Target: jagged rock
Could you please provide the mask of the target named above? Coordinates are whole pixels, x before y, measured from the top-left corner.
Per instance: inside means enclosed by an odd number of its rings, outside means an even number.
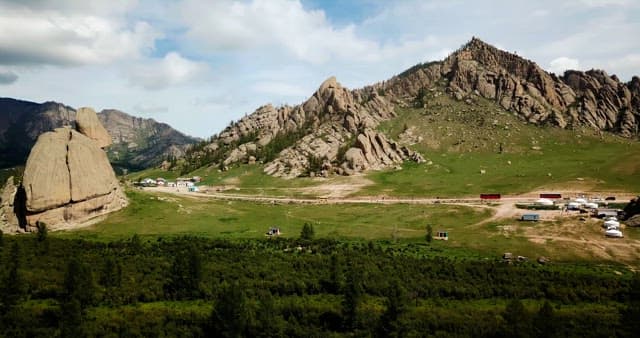
[[[18,230],[18,221],[14,213],[14,200],[17,189],[14,183],[14,177],[12,176],[7,179],[0,195],[0,230],[7,232],[12,232]]]
[[[16,215],[26,217],[26,226],[35,226],[37,221],[45,221],[52,230],[61,227],[85,221],[93,217],[117,210],[125,206],[127,201],[104,151],[98,147],[97,143],[82,134],[68,128],[59,128],[51,132],[44,133],[39,137],[28,158],[21,187],[25,190],[25,215]]]
[[[96,113],[92,108],[82,107],[77,110],[76,115],[76,127],[78,131],[96,142],[100,148],[104,148],[112,144],[112,140],[110,135],[100,122]]]
[[[638,214],[629,218],[625,221],[625,225],[631,227],[640,227],[640,214]]]
[[[634,77],[631,82],[625,84],[601,71],[567,72],[561,77],[548,73],[534,63],[515,54],[502,51],[474,37],[471,41],[442,61],[417,65],[386,81],[352,91],[341,86],[334,77],[327,79],[309,99],[299,106],[274,108],[270,105],[261,107],[254,113],[227,127],[214,141],[212,147],[231,144],[255,136],[253,143],[260,147],[268,145],[276,135],[294,132],[300,136],[294,144],[280,152],[275,160],[265,166],[265,174],[291,178],[308,172],[309,158],[322,158],[334,163],[332,171],[344,174],[352,174],[362,170],[392,167],[405,160],[424,161],[422,156],[375,131],[380,122],[396,117],[394,107],[425,107],[424,99],[444,92],[472,106],[483,96],[527,122],[564,128],[583,126],[614,132],[626,137],[637,137],[640,120],[640,78]],[[246,152],[233,150],[227,153],[226,163],[246,161]],[[421,142],[420,136],[414,137],[409,130],[399,136],[403,145]],[[336,158],[340,147],[351,147],[354,142],[361,153],[349,149],[349,158]],[[518,129],[505,125],[504,130]]]
[[[632,199],[631,199],[629,203],[624,207],[623,212],[624,210],[625,219],[628,220],[633,217],[637,215],[640,215],[640,196],[638,196]]]

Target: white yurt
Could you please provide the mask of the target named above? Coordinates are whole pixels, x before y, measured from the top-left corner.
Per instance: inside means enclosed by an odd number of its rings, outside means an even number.
[[[604,222],[604,227],[608,229],[612,228],[616,228],[616,229],[620,227],[620,223],[617,221],[609,220]]]
[[[584,204],[587,203],[587,200],[583,198],[578,198],[573,201],[580,204]]]
[[[610,237],[618,238],[622,238],[623,236],[622,232],[619,230],[612,229],[610,230],[605,231],[605,236]]]
[[[542,198],[535,201],[535,205],[542,206],[553,206],[554,204],[554,202],[552,200],[544,198]]]
[[[590,209],[596,209],[598,208],[598,204],[597,203],[587,202],[589,203],[584,203],[584,207]]]

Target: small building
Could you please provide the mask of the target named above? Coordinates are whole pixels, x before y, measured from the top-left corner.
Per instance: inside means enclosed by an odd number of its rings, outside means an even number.
[[[267,236],[279,236],[281,233],[279,228],[277,227],[271,227],[266,233]]]
[[[598,218],[617,217],[619,216],[619,211],[616,209],[608,209],[600,208],[596,210],[595,214]]]
[[[166,185],[168,187],[175,187],[177,186],[176,183],[177,182],[167,182]]]
[[[191,180],[190,178],[179,178],[177,179],[176,180],[176,186],[179,188],[187,188],[193,186],[194,184]]]
[[[448,241],[448,232],[446,231],[437,231],[435,236],[432,238],[438,240],[443,240]]]
[[[582,206],[582,204],[578,202],[570,202],[566,205],[566,209],[569,210],[580,210]]]
[[[150,178],[146,178],[142,180],[141,180],[140,184],[145,187],[153,187],[157,185],[156,180]]]
[[[531,221],[536,222],[540,220],[539,214],[525,214],[521,216],[520,220],[523,221]]]
[[[156,177],[156,182],[157,186],[166,186],[166,180],[164,178],[158,177],[157,179]]]

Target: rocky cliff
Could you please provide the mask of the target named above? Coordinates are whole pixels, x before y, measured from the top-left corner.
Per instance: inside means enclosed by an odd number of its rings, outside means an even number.
[[[442,86],[448,94],[461,101],[475,95],[494,101],[497,106],[514,113],[526,122],[563,128],[588,128],[615,133],[627,138],[637,138],[640,121],[640,79],[636,77],[626,84],[600,70],[581,71],[567,71],[562,77],[546,72],[535,63],[512,53],[500,50],[478,39],[474,38],[444,60],[417,65],[386,81],[355,90],[347,90],[333,78],[326,80],[309,100],[298,106],[276,108],[268,104],[229,126],[191,158],[205,158],[212,162],[199,165],[217,163],[223,168],[234,163],[262,161],[266,163],[264,170],[267,174],[289,178],[304,175],[352,174],[369,169],[378,169],[395,165],[406,160],[423,161],[422,156],[399,144],[375,129],[380,122],[396,117],[395,107],[416,106],[425,96],[426,91],[434,86]],[[212,153],[216,156],[205,156]]]
[[[266,165],[264,170],[267,174],[288,178],[306,175],[352,174],[367,169],[377,169],[400,163],[405,160],[423,161],[422,156],[390,139],[374,129],[380,122],[395,117],[392,104],[375,93],[365,96],[356,91],[351,91],[341,86],[332,76],[322,83],[318,90],[303,104],[293,107],[286,106],[278,108],[268,105],[261,107],[254,113],[229,126],[206,147],[211,151],[230,145],[234,145],[222,161],[224,165],[240,162],[252,162],[268,156],[264,156],[264,150],[291,134],[300,136],[276,154],[275,158]]]
[[[1,212],[4,228],[23,230],[28,231],[36,226],[38,222],[44,222],[52,230],[73,226],[94,217],[120,209],[128,204],[105,153],[101,148],[103,140],[91,138],[78,131],[65,127],[41,134],[29,155],[21,184],[16,187],[11,177],[2,193]],[[97,115],[91,110],[81,109],[87,121],[97,121]],[[100,130],[101,126],[98,121],[92,128],[83,128],[83,130]],[[93,132],[88,136],[94,136]]]
[[[629,83],[623,83],[615,76],[610,76],[601,70],[592,70],[585,72],[571,70],[559,77],[540,68],[536,63],[511,53],[500,50],[474,37],[469,43],[442,61],[418,66],[387,81],[365,88],[369,90],[382,90],[398,102],[407,102],[420,95],[421,90],[439,81],[444,81],[450,93],[460,100],[473,93],[494,101],[504,109],[514,112],[527,122],[567,128],[586,127],[618,134],[629,138],[638,137],[638,127],[640,123],[640,79],[634,76]]]
[[[158,165],[169,155],[178,157],[182,155],[188,146],[198,141],[175,130],[166,124],[157,122],[152,119],[137,118],[116,110],[104,110],[97,114],[102,130],[96,129],[96,121],[85,121],[86,131],[93,139],[101,139],[102,145],[113,143],[106,148],[110,161],[117,167],[132,169],[140,169]],[[78,118],[76,110],[60,103],[48,102],[42,104],[6,98],[0,98],[0,168],[24,164],[31,148],[35,143],[38,136],[44,132],[65,126],[75,127]],[[112,136],[106,137],[105,132]],[[81,121],[79,127],[83,127]]]

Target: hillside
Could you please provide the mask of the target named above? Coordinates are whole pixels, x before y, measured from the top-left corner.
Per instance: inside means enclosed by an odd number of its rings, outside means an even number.
[[[200,167],[215,166],[224,169],[236,163],[264,163],[264,172],[269,175],[287,178],[306,176],[352,175],[366,170],[396,167],[407,160],[422,163],[430,147],[422,147],[418,153],[409,142],[398,142],[399,133],[389,134],[379,125],[396,121],[412,111],[429,110],[419,121],[432,121],[431,128],[458,118],[464,127],[456,133],[424,135],[425,129],[413,129],[414,137],[428,138],[431,145],[446,143],[453,134],[463,142],[469,142],[471,134],[487,148],[488,141],[497,151],[501,143],[508,143],[513,133],[490,136],[495,126],[493,115],[478,115],[478,109],[512,116],[515,127],[528,125],[614,136],[636,141],[640,122],[640,78],[636,77],[626,84],[600,70],[567,71],[562,77],[546,72],[535,63],[517,55],[500,50],[478,39],[474,38],[443,61],[419,64],[388,80],[358,90],[347,90],[333,78],[327,79],[306,102],[296,106],[275,107],[268,105],[259,108],[253,113],[230,125],[224,131],[187,153],[185,166],[189,171]],[[435,92],[450,98],[452,102],[436,104]],[[440,122],[432,117],[438,115],[445,118]],[[463,110],[456,101],[467,107]]]
[[[140,169],[158,165],[168,156],[181,156],[190,144],[198,141],[175,130],[168,125],[151,119],[138,118],[116,110],[104,110],[98,113],[98,117],[113,139],[113,144],[107,150],[110,160],[116,169]],[[71,107],[55,102],[46,102],[41,104],[8,98],[0,98],[0,168],[11,167],[24,164],[31,148],[40,134],[58,127],[74,124],[76,111]]]

